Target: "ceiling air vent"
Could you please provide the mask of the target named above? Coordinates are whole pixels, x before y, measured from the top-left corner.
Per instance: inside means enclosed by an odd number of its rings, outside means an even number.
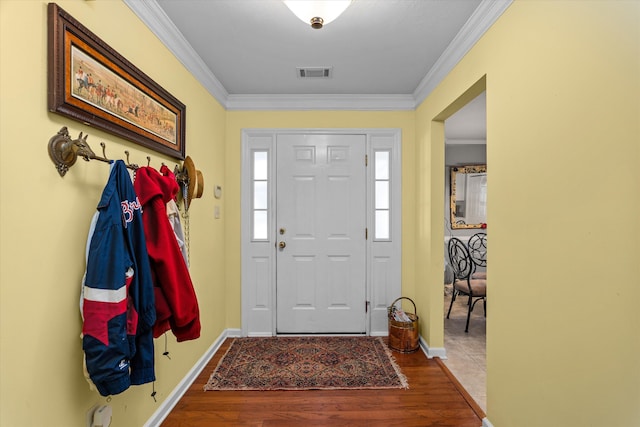
[[[299,67],[295,70],[297,70],[297,74],[298,78],[332,78],[332,67]]]

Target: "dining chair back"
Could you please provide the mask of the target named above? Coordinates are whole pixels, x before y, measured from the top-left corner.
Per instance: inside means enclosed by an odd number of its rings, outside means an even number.
[[[487,233],[477,233],[470,237],[468,243],[468,247],[471,258],[477,267],[485,268],[487,265]],[[487,279],[486,269],[482,271],[475,271],[472,276],[473,279]]]
[[[486,279],[475,279],[472,277],[475,271],[476,266],[466,246],[460,239],[452,237],[449,241],[448,246],[449,261],[454,275],[453,289],[450,306],[447,315],[447,319],[449,319],[452,307],[454,302],[459,295],[463,295],[468,297],[468,308],[465,331],[468,332],[471,312],[478,301],[483,301],[484,311],[486,317],[486,295],[487,283]]]

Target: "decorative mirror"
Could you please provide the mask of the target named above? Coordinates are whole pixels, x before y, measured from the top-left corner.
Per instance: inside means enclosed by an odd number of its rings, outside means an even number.
[[[451,166],[450,200],[451,223],[452,229],[463,229],[486,228],[486,196],[487,192],[486,165],[472,165],[470,166]]]

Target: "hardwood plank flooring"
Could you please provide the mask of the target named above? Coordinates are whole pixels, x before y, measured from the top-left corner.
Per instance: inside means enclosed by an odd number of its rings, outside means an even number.
[[[231,340],[227,339],[162,424],[163,427],[258,426],[361,426],[480,427],[484,414],[447,370],[439,359],[428,359],[421,350],[410,354],[392,353],[409,382],[409,389],[375,390],[322,390],[298,391],[203,391],[204,386],[221,358],[227,351]]]

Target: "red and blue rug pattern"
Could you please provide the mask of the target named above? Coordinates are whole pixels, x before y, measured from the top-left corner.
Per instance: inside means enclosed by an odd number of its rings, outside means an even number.
[[[381,337],[315,336],[301,337],[251,337],[234,339],[205,386],[205,391],[222,390],[301,390],[324,389],[371,389],[408,388],[407,380],[396,363],[390,351]]]

